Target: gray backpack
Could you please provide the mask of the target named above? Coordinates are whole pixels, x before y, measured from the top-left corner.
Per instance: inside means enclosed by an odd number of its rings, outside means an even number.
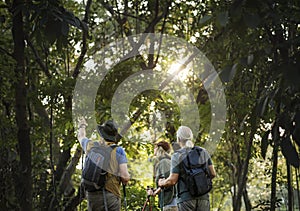
[[[101,190],[104,188],[106,180],[107,172],[107,171],[109,167],[111,154],[114,148],[118,146],[115,145],[111,146],[104,145],[100,145],[98,142],[94,142],[94,146],[89,150],[86,156],[82,173],[82,183],[86,191],[92,192],[94,191]]]

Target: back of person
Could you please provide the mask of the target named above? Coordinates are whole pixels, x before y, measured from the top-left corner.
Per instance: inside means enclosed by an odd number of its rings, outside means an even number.
[[[86,191],[91,192],[96,192],[102,190],[102,188],[96,181],[102,181],[99,183],[104,184],[104,188],[117,196],[121,197],[120,188],[120,180],[118,176],[119,172],[119,163],[125,162],[124,160],[120,160],[120,154],[123,154],[123,150],[118,145],[114,144],[107,145],[106,143],[100,143],[97,141],[93,141],[86,139],[82,140],[84,150],[86,154],[86,159],[84,165],[82,176],[82,181]],[[98,164],[96,159],[100,156],[105,163]],[[97,165],[101,165],[100,170],[95,169]],[[101,154],[101,149],[107,152]],[[91,182],[93,179],[94,177],[95,183]],[[96,164],[91,164],[91,162]]]
[[[107,169],[104,169],[107,171],[105,184],[104,188],[100,188],[90,189],[86,192],[88,203],[88,210],[91,211],[121,211],[121,198],[120,187],[121,181],[125,186],[130,178],[127,168],[127,160],[125,152],[123,148],[116,146],[117,141],[118,141],[117,137],[121,137],[118,133],[115,125],[112,120],[109,120],[102,125],[98,125],[97,129],[100,135],[104,140],[106,145],[111,147],[113,149],[110,154],[110,157]],[[93,142],[86,137],[85,128],[87,124],[84,120],[79,123],[79,128],[78,139],[84,151],[88,154],[89,150],[96,144]],[[84,125],[84,127],[81,126]]]
[[[164,178],[168,177],[170,173],[171,162],[171,158],[170,156],[161,157],[157,165],[156,166],[156,175],[155,180],[157,185],[159,178]],[[171,204],[175,197],[175,191],[173,187],[171,187],[163,189],[163,191],[159,193],[159,204],[160,208],[161,208],[170,204]]]
[[[180,174],[179,179],[176,187],[177,189],[177,193],[178,201],[179,203],[185,201],[192,199],[196,199],[209,200],[209,194],[207,193],[201,196],[195,197],[191,195],[188,189],[187,185],[186,176],[186,172],[183,165],[183,162],[181,162],[179,166],[180,171],[179,176]],[[208,169],[208,166],[212,164],[208,152],[203,148],[202,147],[200,153],[199,158],[199,162],[200,164],[204,164],[206,169]],[[190,148],[185,148],[181,149],[176,152],[179,159],[179,160],[183,160],[187,155],[187,153],[192,149]]]
[[[177,151],[172,155],[171,160],[171,170],[169,178],[159,180],[158,183],[160,187],[167,187],[176,185],[177,202],[178,210],[181,211],[210,211],[209,193],[199,196],[193,196],[188,189],[185,179],[187,178],[185,171],[182,164],[183,156],[190,150],[194,147],[193,133],[189,127],[185,126],[180,126],[177,131],[177,141],[180,145],[181,149]],[[203,148],[202,149],[200,155],[201,162],[205,163],[206,167],[207,167],[207,171],[211,179],[215,177],[216,175],[209,153]]]
[[[155,153],[157,157],[158,161],[158,162],[155,166],[155,181],[158,188],[158,180],[161,178],[166,178],[168,177],[170,173],[171,163],[171,157],[168,153],[170,150],[170,146],[167,142],[163,141],[157,143],[158,150]],[[158,197],[159,195],[159,207],[165,211],[177,211],[177,210],[175,188],[176,187],[168,187],[159,192]]]

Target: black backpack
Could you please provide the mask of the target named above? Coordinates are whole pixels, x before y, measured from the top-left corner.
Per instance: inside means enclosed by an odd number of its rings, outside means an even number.
[[[94,146],[89,150],[86,156],[82,173],[82,183],[86,191],[92,192],[94,191],[101,190],[104,188],[106,180],[107,172],[109,167],[112,150],[118,146],[116,145],[111,146],[103,145],[99,145],[101,144],[97,142],[93,142]]]
[[[183,182],[184,182],[188,190],[193,197],[196,197],[201,196],[209,192],[212,188],[212,182],[206,163],[201,163],[200,154],[203,149],[199,147],[193,147],[187,154],[185,153],[181,154],[185,157],[182,157],[182,168],[184,172],[183,178]]]

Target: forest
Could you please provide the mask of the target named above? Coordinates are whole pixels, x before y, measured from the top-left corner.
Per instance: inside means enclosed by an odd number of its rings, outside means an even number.
[[[0,210],[87,210],[87,202],[81,185],[81,175],[84,155],[77,139],[78,118],[85,117],[88,123],[87,130],[88,137],[93,140],[100,139],[95,126],[109,119],[115,120],[123,137],[117,144],[126,150],[131,179],[126,188],[126,204],[122,195],[122,210],[141,210],[146,198],[146,186],[154,187],[152,158],[155,143],[160,140],[176,143],[176,130],[181,124],[192,127],[196,144],[205,148],[210,152],[217,173],[210,196],[211,211],[259,211],[300,211],[300,5],[300,1],[294,0],[109,0],[1,0],[0,5],[0,121]],[[153,210],[157,210],[157,199],[152,199]]]

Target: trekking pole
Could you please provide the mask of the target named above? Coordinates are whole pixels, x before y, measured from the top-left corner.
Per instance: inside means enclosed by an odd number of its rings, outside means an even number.
[[[150,199],[150,195],[149,197],[149,211],[152,211],[152,205]]]
[[[161,187],[161,196],[162,206],[161,210],[163,211],[164,209],[164,187]]]
[[[127,211],[127,206],[126,193],[126,185],[122,183],[123,187],[124,203],[125,209],[125,211]]]
[[[148,210],[151,211],[152,209],[150,199],[151,196],[148,192],[149,189],[150,191],[150,187],[148,185],[146,191],[147,189],[147,195],[146,200],[143,206],[142,211],[146,211],[145,210],[148,204]],[[152,191],[152,188],[151,189]]]
[[[149,199],[150,195],[148,195],[142,209],[142,211],[145,211],[145,209],[149,201]]]
[[[163,211],[164,209],[164,187],[160,187],[161,189],[161,198],[162,204],[161,202],[162,206],[161,210]],[[165,179],[165,176],[163,175],[160,176],[161,179]]]

